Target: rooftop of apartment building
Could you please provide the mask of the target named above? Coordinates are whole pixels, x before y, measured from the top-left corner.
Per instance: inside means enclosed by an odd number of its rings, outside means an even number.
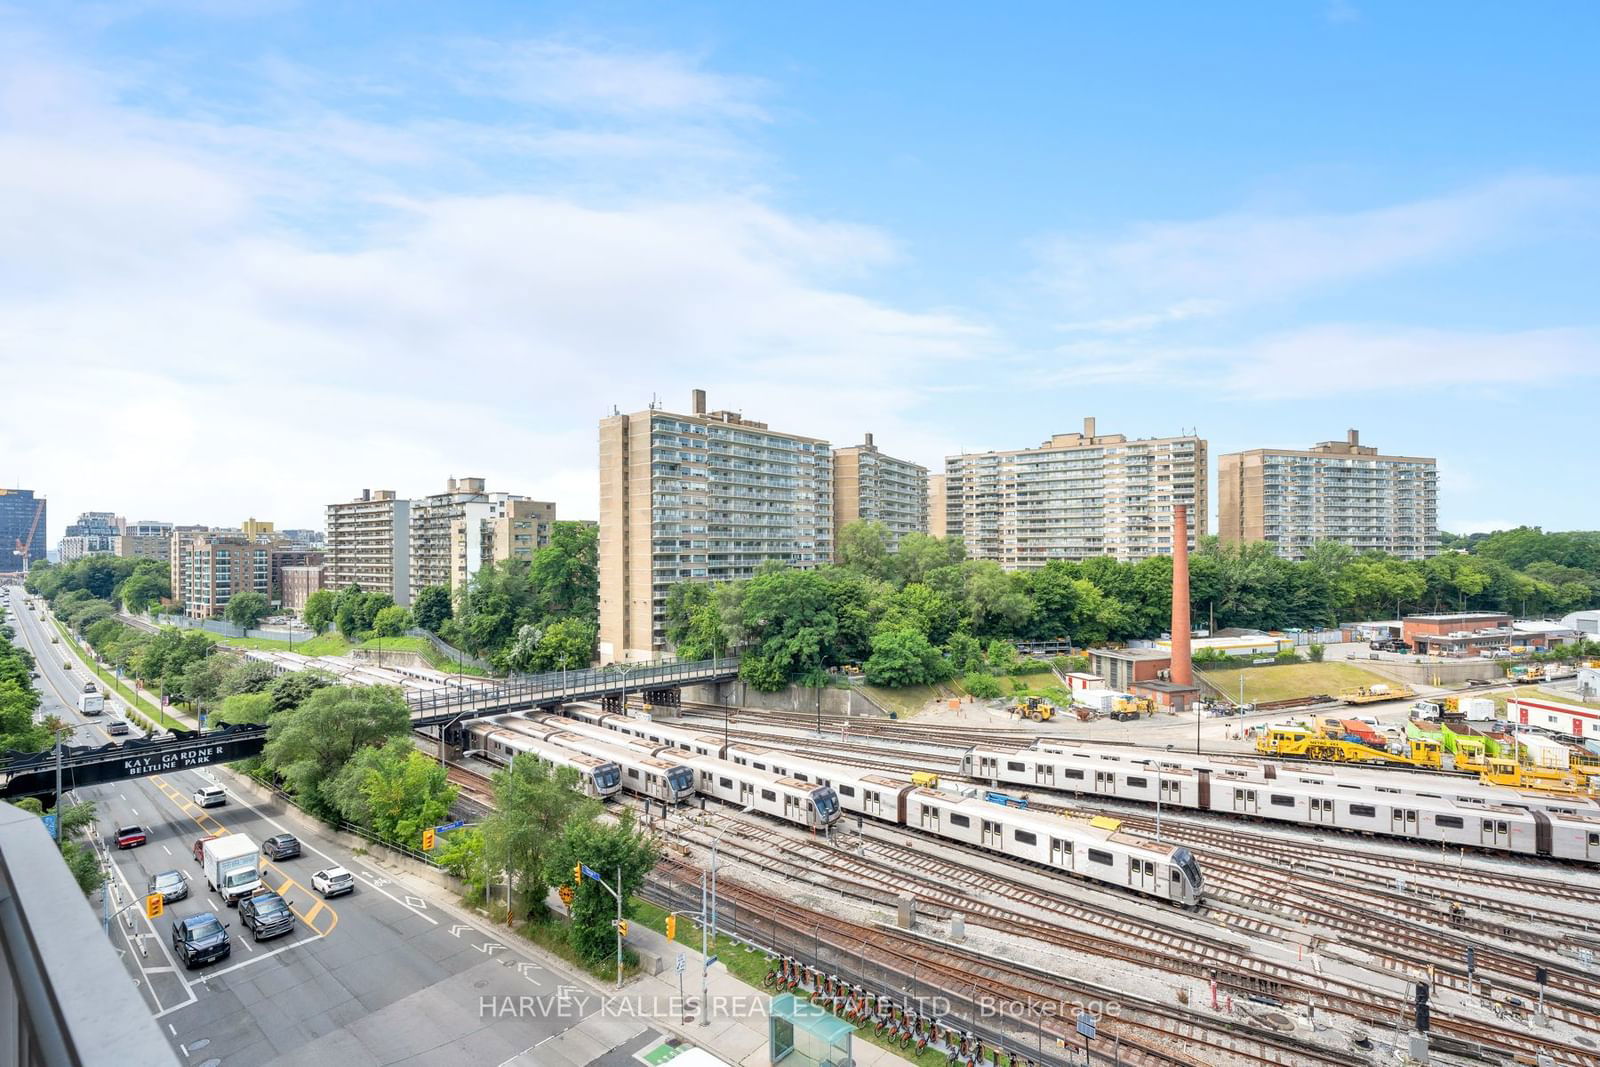
[[[1095,417],[1084,417],[1082,431],[1055,434],[1038,446],[1029,448],[989,450],[970,453],[966,452],[947,458],[954,460],[970,456],[1011,455],[1048,450],[1059,450],[1096,448],[1108,445],[1156,443],[1199,440],[1196,433],[1186,433],[1163,436],[1129,439],[1125,434],[1099,434]]]
[[[1360,444],[1359,430],[1350,428],[1344,440],[1320,442],[1308,449],[1264,448],[1245,450],[1220,456],[1218,462],[1237,456],[1256,455],[1288,456],[1312,458],[1325,457],[1358,457],[1433,463],[1433,458],[1379,454],[1377,447]]]
[[[646,411],[650,414],[692,420],[710,424],[721,424],[755,430],[764,433],[808,442],[826,444],[826,439],[784,431],[774,430],[766,423],[746,418],[741,413],[725,410],[707,411],[707,392],[702,389],[693,389],[691,395],[690,414],[669,412],[653,403]],[[614,409],[614,417],[622,414]]]

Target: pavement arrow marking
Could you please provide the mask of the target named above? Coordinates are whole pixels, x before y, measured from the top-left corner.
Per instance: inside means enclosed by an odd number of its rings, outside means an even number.
[[[491,956],[496,951],[505,951],[505,945],[491,941],[487,943],[480,943],[475,946],[479,951]]]
[[[456,924],[449,927],[449,933],[453,936],[460,937],[462,932],[472,929],[470,926],[463,924]]]

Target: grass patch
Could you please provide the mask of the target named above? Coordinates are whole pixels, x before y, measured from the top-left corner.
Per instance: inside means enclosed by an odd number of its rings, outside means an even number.
[[[887,710],[894,711],[899,718],[909,718],[923,711],[930,702],[945,700],[952,696],[965,697],[965,692],[956,680],[936,685],[919,685],[894,688],[865,685],[861,688],[880,706]]]
[[[223,636],[204,630],[196,630],[204,634],[215,643],[224,644],[230,647],[269,651],[290,651],[312,657],[345,655],[353,645],[339,633],[330,633],[293,641],[261,638]]]
[[[1495,701],[1497,711],[1503,711],[1509,698],[1520,698],[1551,701],[1600,711],[1600,701],[1585,701],[1573,696],[1559,694],[1534,686],[1524,686],[1513,690],[1489,694]],[[1469,692],[1462,692],[1462,696],[1473,695]]]
[[[1203,670],[1204,678],[1231,699],[1238,700],[1241,676],[1244,684],[1244,700],[1251,703],[1302,698],[1322,694],[1337,697],[1342,689],[1375,684],[1397,685],[1393,681],[1351,664],[1336,662],[1322,662],[1211,670]]]
[[[376,652],[398,652],[413,653],[421,657],[432,669],[449,674],[465,674],[470,676],[491,677],[493,673],[469,663],[462,663],[443,654],[425,637],[403,636],[394,638],[370,639],[355,647]]]
[[[565,918],[547,913],[545,917],[527,921],[515,927],[516,932],[531,943],[574,966],[597,980],[614,984],[616,977],[616,963],[614,957],[608,956],[604,961],[592,962],[581,959],[573,948],[568,938],[569,923]],[[623,956],[623,980],[639,973],[639,956],[624,945]]]

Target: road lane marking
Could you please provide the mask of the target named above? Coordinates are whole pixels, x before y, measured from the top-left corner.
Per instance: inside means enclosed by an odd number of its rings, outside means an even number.
[[[170,856],[174,854],[170,850],[165,844],[160,845],[166,853]]]

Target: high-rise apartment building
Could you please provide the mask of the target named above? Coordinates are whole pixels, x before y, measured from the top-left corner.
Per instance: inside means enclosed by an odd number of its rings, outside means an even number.
[[[514,513],[534,521],[529,528],[537,548],[549,543],[549,523],[554,521],[555,504],[504,492],[487,493],[484,478],[450,478],[445,492],[412,501],[410,521],[410,590],[413,600],[428,585],[441,585],[456,591],[464,588],[485,562],[506,558],[495,554],[496,526]],[[538,517],[545,516],[541,543]]]
[[[60,562],[67,563],[93,555],[114,553],[117,539],[121,534],[126,524],[124,518],[108,512],[87,512],[81,514],[75,522],[67,525],[58,546]]]
[[[363,590],[390,593],[397,604],[410,605],[410,500],[397,498],[392,490],[364,490],[359,497],[350,502],[327,505],[327,542],[325,587],[337,591],[358,583]]]
[[[283,611],[297,615],[304,613],[306,603],[311,594],[321,589],[325,568],[321,565],[289,565],[281,567],[281,606]]]
[[[1322,442],[1307,450],[1256,449],[1218,457],[1219,538],[1225,542],[1268,541],[1285,559],[1300,560],[1317,541],[1336,541],[1361,552],[1377,550],[1407,559],[1423,559],[1439,553],[1437,516],[1438,488],[1436,461],[1432,458],[1379,455],[1376,448],[1360,444],[1358,431],[1351,429],[1344,441]]]
[[[1036,448],[948,456],[945,467],[946,535],[963,538],[969,558],[994,560],[1007,569],[1035,568],[1053,559],[1076,560],[1105,555],[1127,562],[1171,553],[1174,542],[1173,508],[1180,504],[1188,506],[1187,543],[1205,534],[1207,509],[1207,442],[1192,435],[1130,440],[1121,434],[1099,435],[1093,418],[1085,418],[1082,433],[1057,434]]]
[[[47,502],[42,498],[36,498],[32,490],[0,488],[0,572],[22,572],[32,563],[46,559]]]
[[[185,613],[196,618],[221,618],[234,594],[247,590],[261,593],[271,602],[279,602],[284,598],[285,570],[323,565],[323,553],[286,542],[248,538],[241,530],[203,530],[181,529],[173,533],[169,565],[174,600],[183,605]]]
[[[671,586],[680,581],[713,582],[747,578],[768,561],[806,568],[831,562],[833,555],[832,452],[826,440],[778,431],[729,411],[707,412],[704,390],[694,390],[689,414],[674,414],[656,409],[604,418],[599,426],[600,480],[600,661],[648,659],[665,653],[664,606]]]
[[[834,449],[832,458],[834,531],[836,541],[842,527],[853,521],[874,521],[883,523],[889,530],[891,548],[897,547],[901,537],[910,532],[926,533],[928,528],[928,470],[923,466],[886,455],[876,447],[871,433],[867,433],[861,445]]]
[[[485,525],[486,544],[482,551],[495,561],[511,560],[530,563],[534,553],[550,545],[553,526],[556,521],[556,507],[554,503],[530,500],[514,500],[508,503],[504,513]]]
[[[928,532],[931,536],[942,538],[947,537],[947,508],[946,475],[942,473],[929,473],[927,480]]]
[[[111,551],[120,558],[153,559],[169,562],[171,558],[172,536],[176,528],[172,523],[145,520],[125,524],[122,533],[114,539]]]

